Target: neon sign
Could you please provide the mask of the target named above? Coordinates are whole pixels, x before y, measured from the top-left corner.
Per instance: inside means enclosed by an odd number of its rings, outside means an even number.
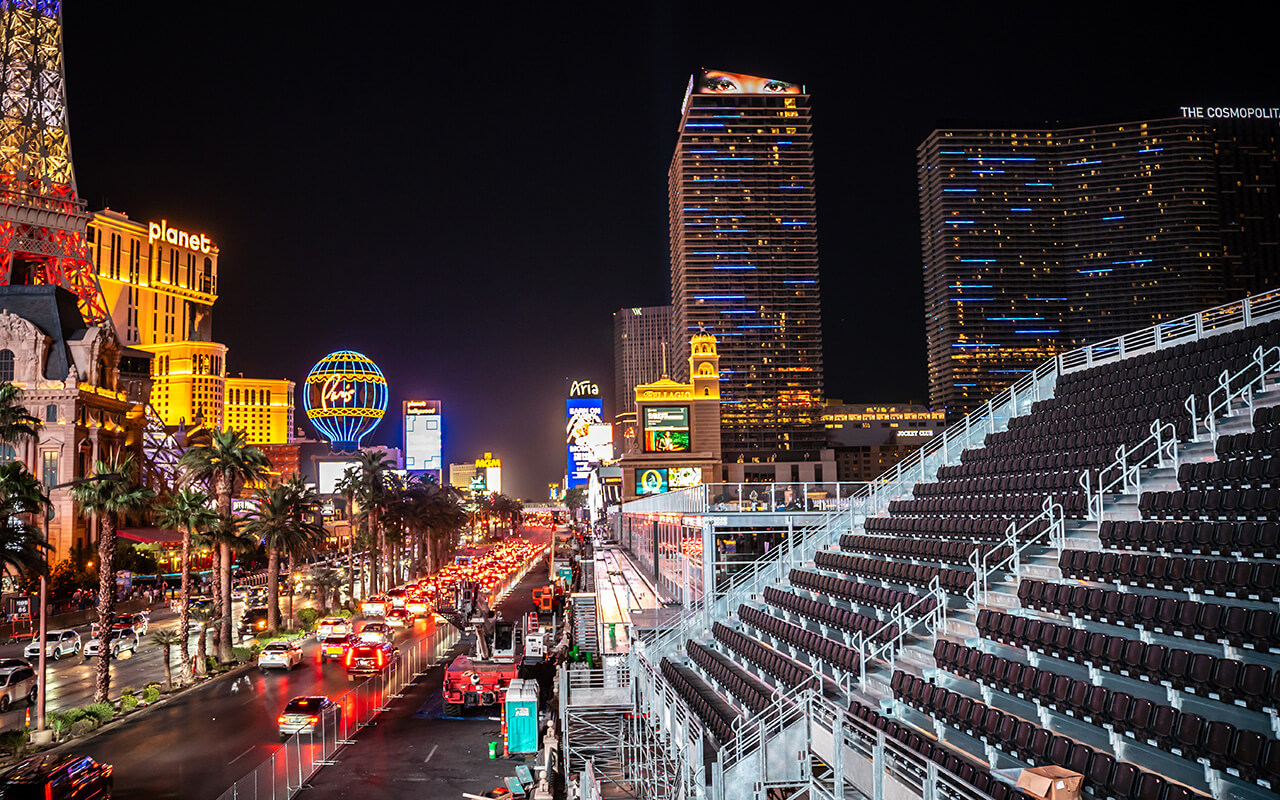
[[[303,397],[306,415],[321,435],[330,442],[334,450],[347,451],[359,449],[362,439],[378,425],[385,413],[388,396],[387,382],[377,365],[366,356],[354,351],[340,351],[327,355],[314,366],[305,381]]]
[[[162,219],[160,223],[148,222],[148,229],[149,243],[153,243],[158,240],[179,246],[197,250],[203,253],[210,253],[212,248],[212,242],[205,233],[197,235],[169,227],[166,220]]]

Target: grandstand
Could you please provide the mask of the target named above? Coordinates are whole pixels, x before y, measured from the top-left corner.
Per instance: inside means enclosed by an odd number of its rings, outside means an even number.
[[[613,793],[646,797],[1013,798],[1020,768],[1054,764],[1082,773],[1084,796],[1110,800],[1175,800],[1273,797],[1280,788],[1280,583],[1280,292],[1259,296],[1061,355],[1045,364],[891,471],[842,510],[800,533],[631,651],[634,706],[628,716],[630,757],[604,782]]]

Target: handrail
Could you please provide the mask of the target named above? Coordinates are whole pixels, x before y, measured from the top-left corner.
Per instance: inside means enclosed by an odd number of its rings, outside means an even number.
[[[1200,339],[1236,326],[1249,326],[1260,319],[1280,313],[1280,288],[1155,325],[1151,327],[1061,354],[1057,358],[1061,373],[1068,373],[1119,360],[1147,350],[1157,350]]]
[[[768,707],[758,714],[740,716],[732,725],[735,731],[733,738],[722,747],[720,761],[726,771],[747,757],[766,742],[769,737],[777,734],[793,723],[805,718],[804,710],[807,706],[803,700],[804,692],[815,692],[814,686],[821,687],[820,678],[815,674],[784,693],[775,694]]]
[[[901,643],[909,633],[922,623],[933,623],[924,625],[927,633],[935,632],[945,627],[947,596],[941,586],[939,576],[935,575],[931,580],[927,591],[914,603],[904,608],[900,606],[880,628],[865,637],[860,630],[854,634],[855,648],[859,654],[859,680],[863,689],[866,685],[866,667],[868,660],[881,658],[887,651],[888,657],[883,659],[891,664],[902,647]],[[898,635],[883,642],[876,640],[877,635],[894,624],[898,625]],[[911,614],[930,599],[934,600],[934,607],[926,614],[915,616]],[[869,639],[871,647],[863,649]]]
[[[976,548],[971,563],[975,567],[976,576],[969,599],[975,603],[985,602],[990,591],[991,577],[997,572],[1009,571],[1016,576],[1020,574],[1022,552],[1029,547],[1040,542],[1043,537],[1048,537],[1049,546],[1061,550],[1065,545],[1065,518],[1063,506],[1055,501],[1052,495],[1047,495],[1043,503],[1041,512],[1021,526],[1012,521],[1007,528],[1006,538],[994,548],[984,550]],[[997,562],[987,564],[987,554],[1001,547],[1010,547],[1010,554]],[[1043,521],[1048,523],[1044,530],[1024,538],[1025,531]]]
[[[1163,423],[1158,418],[1151,423],[1151,434],[1140,442],[1128,447],[1122,445],[1117,448],[1115,461],[1098,472],[1098,486],[1095,494],[1090,473],[1087,469],[1080,475],[1080,482],[1085,492],[1087,520],[1100,522],[1103,518],[1104,496],[1117,490],[1124,493],[1141,493],[1141,470],[1149,466],[1153,458],[1157,459],[1157,465],[1162,467],[1177,463],[1178,441],[1176,427],[1171,423]],[[1155,443],[1151,452],[1130,464],[1129,459],[1142,451],[1148,443]],[[1115,477],[1104,483],[1104,477],[1114,470]]]
[[[1252,410],[1253,402],[1252,398],[1255,388],[1263,387],[1266,376],[1280,367],[1280,345],[1267,348],[1260,346],[1254,350],[1250,362],[1232,376],[1225,369],[1219,376],[1219,384],[1206,398],[1206,408],[1203,420],[1198,418],[1195,409],[1195,394],[1190,395],[1185,404],[1191,414],[1193,441],[1199,441],[1201,425],[1207,430],[1208,441],[1215,441],[1217,434],[1216,424],[1218,416],[1229,409],[1231,403],[1243,397]],[[1257,374],[1243,383],[1233,392],[1232,387],[1239,379],[1247,376],[1255,369]],[[1214,398],[1220,395],[1222,399],[1215,403]]]

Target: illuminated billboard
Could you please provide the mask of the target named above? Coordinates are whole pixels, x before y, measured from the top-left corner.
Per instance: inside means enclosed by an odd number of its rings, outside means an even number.
[[[640,495],[649,495],[665,493],[669,490],[668,468],[640,468],[635,471],[636,479],[635,494]]]
[[[567,419],[566,426],[567,460],[566,464],[567,488],[576,488],[588,485],[589,465],[593,459],[590,437],[592,426],[603,425],[603,402],[597,398],[571,398],[566,401]]]
[[[441,404],[438,400],[404,401],[404,448],[406,469],[412,472],[442,471],[442,431]]]
[[[610,461],[614,459],[613,438],[613,426],[606,423],[598,425],[591,425],[588,430],[586,442],[591,454],[591,460],[599,462]]]
[[[673,467],[669,469],[668,480],[669,488],[674,489],[686,488],[699,485],[702,483],[702,472],[700,467]]]
[[[703,68],[696,77],[693,92],[700,94],[803,94],[801,85],[779,80],[716,70],[710,70]]]
[[[358,466],[358,462],[354,460],[348,461],[321,461],[317,463],[318,473],[318,493],[324,495],[335,494],[337,485],[348,469]]]
[[[690,446],[689,406],[665,406],[663,407],[644,407],[643,412],[643,451],[648,452],[689,452]]]

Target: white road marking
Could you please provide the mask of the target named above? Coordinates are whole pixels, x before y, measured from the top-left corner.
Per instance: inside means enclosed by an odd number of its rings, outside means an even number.
[[[251,746],[238,756],[234,759],[227,763],[230,765],[234,763],[242,758],[246,755],[253,751],[254,747]]]
[[[430,761],[430,760],[438,748],[438,744],[433,746],[428,756],[424,760],[424,764]]]

